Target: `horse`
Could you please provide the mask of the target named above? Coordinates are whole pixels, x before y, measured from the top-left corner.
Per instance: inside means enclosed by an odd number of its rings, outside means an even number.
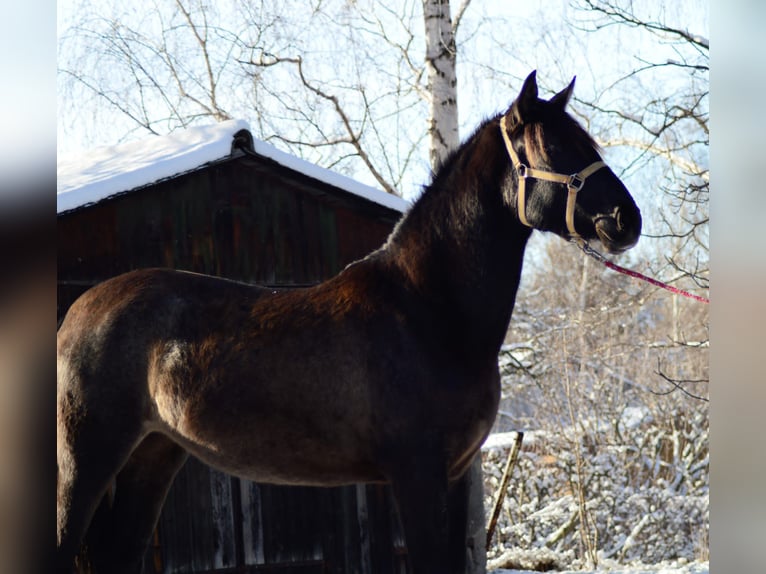
[[[141,572],[144,553],[173,478],[189,454],[222,471],[257,482],[292,485],[333,486],[360,483],[391,484],[414,574],[465,572],[466,509],[448,510],[451,499],[460,500],[464,474],[493,426],[501,393],[497,357],[509,324],[520,279],[524,250],[533,229],[551,232],[566,240],[599,241],[608,252],[619,253],[637,244],[641,228],[641,213],[625,186],[601,158],[596,142],[566,110],[575,81],[548,100],[539,98],[535,71],[530,73],[508,110],[484,122],[449,156],[379,249],[316,286],[289,290],[267,288],[179,270],[142,268],[110,279],[86,291],[70,308],[57,333],[57,568],[69,572],[97,507],[115,482],[109,526],[99,533],[100,548],[91,548],[96,572]]]

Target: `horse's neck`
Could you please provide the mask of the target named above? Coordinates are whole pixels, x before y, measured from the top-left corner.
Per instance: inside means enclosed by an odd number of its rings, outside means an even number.
[[[492,134],[476,134],[445,167],[448,172],[438,174],[432,186],[414,206],[391,237],[388,248],[394,259],[416,291],[425,295],[429,305],[433,305],[435,313],[442,313],[451,318],[454,328],[462,330],[461,338],[469,339],[477,345],[499,348],[506,332],[520,279],[524,250],[531,231],[520,224],[503,202],[501,188],[508,169],[508,156],[499,152]]]

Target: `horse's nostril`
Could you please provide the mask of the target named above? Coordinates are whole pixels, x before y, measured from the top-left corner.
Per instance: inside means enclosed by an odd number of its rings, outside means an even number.
[[[612,253],[619,253],[633,246],[638,240],[640,229],[640,217],[637,227],[633,225],[632,212],[629,206],[627,208],[619,207],[614,208],[610,214],[598,216],[594,222],[596,234],[606,249]]]
[[[624,225],[622,217],[622,212],[619,207],[614,210],[616,211],[615,212],[614,217],[616,222],[616,226],[617,230],[621,232],[625,230]]]

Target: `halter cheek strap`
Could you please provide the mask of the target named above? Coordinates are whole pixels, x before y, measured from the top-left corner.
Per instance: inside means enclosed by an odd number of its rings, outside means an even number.
[[[507,124],[507,116],[503,116],[500,121],[500,127],[504,142],[514,168],[518,175],[517,210],[520,221],[527,227],[532,227],[526,217],[525,209],[526,179],[531,178],[565,184],[568,190],[565,220],[568,232],[572,238],[580,238],[574,227],[574,215],[577,194],[584,184],[587,177],[606,165],[603,161],[594,162],[579,172],[571,175],[566,175],[539,169],[531,168],[521,162],[514,149],[508,133]]]

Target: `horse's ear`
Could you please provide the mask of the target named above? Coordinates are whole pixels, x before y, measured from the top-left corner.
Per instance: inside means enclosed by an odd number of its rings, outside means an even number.
[[[532,71],[525,80],[519,95],[512,105],[509,111],[512,128],[524,122],[537,101],[538,95],[538,89],[536,81],[536,71]]]
[[[558,107],[562,110],[564,110],[573,92],[574,87],[576,78],[576,75],[567,87],[563,90],[552,97],[548,102]]]

